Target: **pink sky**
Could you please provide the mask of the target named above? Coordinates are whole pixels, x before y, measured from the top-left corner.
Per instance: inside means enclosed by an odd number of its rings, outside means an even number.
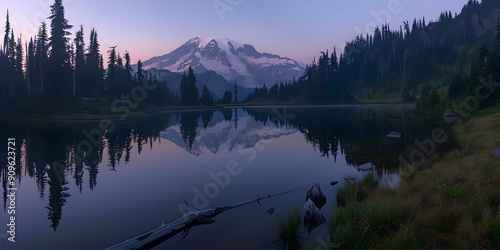
[[[85,1],[63,0],[66,11],[66,17],[73,26],[78,27],[83,23],[87,42],[90,29],[94,27],[98,32],[102,52],[106,52],[108,47],[118,45],[118,50],[124,53],[127,49],[131,54],[133,61],[144,60],[171,52],[191,38],[200,35],[230,38],[239,42],[254,45],[258,51],[272,53],[309,63],[323,50],[343,47],[346,41],[351,41],[360,31],[364,34],[385,22],[390,23],[393,29],[399,28],[403,21],[425,16],[427,21],[436,20],[442,11],[459,12],[467,0],[418,0],[359,0],[343,1],[321,0],[311,1],[289,0],[274,1],[262,0],[205,0],[131,1],[109,0],[104,1],[90,0]],[[1,9],[0,22],[4,23],[6,8],[10,11],[12,24],[16,35],[23,34],[23,39],[35,35],[40,22],[49,15],[52,0],[1,0]],[[75,38],[73,29],[71,38]]]

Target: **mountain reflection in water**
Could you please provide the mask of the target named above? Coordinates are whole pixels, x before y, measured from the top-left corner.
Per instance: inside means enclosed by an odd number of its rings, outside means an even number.
[[[133,157],[137,157],[168,141],[197,158],[229,155],[232,152],[254,149],[262,151],[268,142],[286,136],[301,135],[309,147],[313,147],[319,157],[327,158],[336,163],[341,155],[347,164],[362,171],[373,169],[377,175],[391,185],[397,185],[397,174],[400,163],[397,156],[407,156],[410,151],[416,149],[415,140],[429,138],[432,129],[446,126],[431,117],[417,116],[405,113],[411,106],[401,105],[362,105],[358,106],[324,107],[254,108],[223,109],[202,111],[158,113],[144,118],[125,121],[115,121],[107,125],[107,130],[102,131],[103,124],[98,122],[56,122],[21,120],[13,120],[5,121],[0,124],[0,138],[5,141],[9,138],[16,138],[17,146],[16,163],[18,167],[15,173],[16,179],[21,183],[26,179],[33,180],[36,184],[38,195],[46,204],[45,208],[50,227],[56,232],[63,219],[63,209],[70,201],[71,196],[86,189],[95,190],[99,185],[98,180],[109,181],[110,177],[99,179],[101,173],[109,170],[119,172],[121,167],[129,163]],[[0,162],[0,171],[3,189],[4,213],[8,206],[7,166],[6,157],[1,157]],[[401,134],[400,138],[393,138],[386,136],[394,131]],[[437,145],[439,152],[445,151],[450,144]],[[7,152],[7,143],[1,143],[0,152]],[[316,168],[313,164],[308,168]]]

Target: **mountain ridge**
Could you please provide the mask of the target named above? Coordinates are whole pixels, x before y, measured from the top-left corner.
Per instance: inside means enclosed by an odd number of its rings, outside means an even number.
[[[168,54],[151,58],[143,62],[143,69],[159,69],[168,70],[175,73],[182,73],[191,66],[196,74],[205,73],[211,70],[221,75],[230,83],[236,82],[241,86],[245,88],[250,88],[261,87],[265,84],[271,86],[280,81],[290,81],[294,78],[298,78],[303,75],[306,64],[289,58],[264,52],[265,53],[258,52],[255,47],[249,44],[243,44],[227,38],[222,38],[203,36],[196,36]]]

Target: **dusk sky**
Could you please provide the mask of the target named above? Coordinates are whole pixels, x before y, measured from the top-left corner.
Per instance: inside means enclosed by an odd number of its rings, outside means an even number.
[[[258,51],[272,53],[309,63],[324,50],[343,47],[346,41],[350,41],[359,33],[371,33],[375,26],[387,21],[393,29],[398,29],[404,20],[411,20],[425,16],[426,21],[436,20],[442,11],[450,11],[459,13],[468,0],[347,0],[343,1],[331,0],[316,0],[312,1],[294,0],[281,1],[257,0],[165,0],[138,1],[108,0],[103,1],[93,0],[63,0],[68,21],[76,27],[84,25],[86,44],[87,45],[91,27],[98,31],[102,53],[110,46],[118,45],[118,49],[123,54],[125,50],[129,51],[134,62],[169,53],[193,37],[200,35],[216,37],[226,37],[239,42],[254,45]],[[10,10],[10,16],[16,37],[21,33],[24,39],[35,35],[41,21],[50,15],[50,6],[54,0],[0,0],[0,7],[1,36],[3,37],[6,9]],[[70,38],[74,38],[75,30],[73,30]]]

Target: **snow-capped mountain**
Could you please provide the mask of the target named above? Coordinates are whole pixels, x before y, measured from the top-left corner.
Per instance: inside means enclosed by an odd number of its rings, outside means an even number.
[[[255,121],[255,119],[240,111],[237,125],[235,120],[229,121],[225,120],[220,112],[216,112],[206,128],[204,128],[200,122],[197,127],[195,137],[191,146],[188,141],[182,138],[181,124],[173,124],[160,133],[160,137],[168,140],[195,156],[208,156],[220,153],[226,153],[235,150],[242,150],[254,147],[261,141],[270,140],[294,134],[299,131],[294,128],[280,127],[265,125],[260,121]]]
[[[183,45],[170,53],[165,55],[153,58],[142,63],[144,69],[164,69],[177,73],[186,71],[190,65],[196,73],[205,73],[211,70],[223,76],[228,82],[232,83],[236,82],[241,86],[247,88],[262,87],[264,83],[270,86],[274,85],[277,81],[289,81],[296,77],[297,79],[302,75],[306,65],[292,59],[271,54],[258,52],[252,45],[244,44],[225,38],[215,38],[202,36],[198,36],[191,39]]]

